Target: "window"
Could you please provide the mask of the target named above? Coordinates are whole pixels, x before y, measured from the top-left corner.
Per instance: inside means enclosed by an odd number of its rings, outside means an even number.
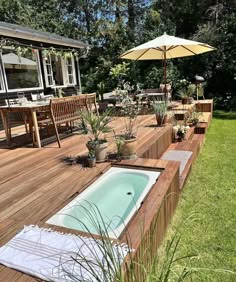
[[[50,56],[51,61],[51,65],[53,74],[53,76],[55,83],[53,84],[60,86],[62,86],[64,84],[63,79],[62,62],[61,58],[57,56],[53,55]]]
[[[53,55],[49,55],[45,61],[44,59],[44,67],[46,83],[46,86],[62,86],[75,85],[76,82],[75,77],[75,72],[74,59],[73,57],[69,57],[65,59],[62,58],[58,56]]]
[[[42,89],[42,79],[40,70],[39,65],[38,54],[38,50],[28,51],[24,54],[19,55],[13,50],[3,49],[2,55],[2,59],[4,75],[8,91],[14,91],[20,89],[20,90],[35,89]]]
[[[3,79],[2,70],[0,66],[0,93],[5,92],[5,89]]]
[[[74,59],[73,57],[69,57],[64,61],[66,61],[66,65],[67,77],[67,84],[72,85],[76,84],[75,83],[75,74]]]
[[[52,85],[54,84],[53,79],[53,72],[52,67],[51,60],[50,56],[48,56],[46,61],[45,64],[46,68],[45,72],[47,75],[46,79],[47,81],[47,85]]]

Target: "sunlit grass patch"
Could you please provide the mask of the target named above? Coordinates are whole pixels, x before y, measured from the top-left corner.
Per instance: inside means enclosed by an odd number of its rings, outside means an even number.
[[[163,246],[161,256],[166,255],[163,251],[165,245],[167,241],[172,235],[175,229],[180,227],[181,238],[178,248],[178,252],[181,257],[190,254],[199,254],[190,261],[178,262],[179,266],[184,265],[199,269],[192,277],[185,280],[190,281],[222,281],[226,282],[236,281],[235,271],[236,267],[236,218],[235,214],[236,210],[236,121],[236,113],[232,112],[231,113],[217,112],[208,131],[205,144],[195,164],[190,177],[184,189],[180,202]],[[191,213],[196,220],[189,221],[185,224],[181,224]]]

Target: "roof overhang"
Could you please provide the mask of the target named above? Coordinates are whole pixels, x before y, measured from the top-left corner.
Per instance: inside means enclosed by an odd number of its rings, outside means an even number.
[[[82,42],[82,41],[69,38],[50,33],[46,32],[39,31],[26,27],[18,25],[6,23],[4,22],[0,22],[0,35],[7,37],[17,38],[27,40],[45,43],[49,44],[53,44],[63,46],[74,48],[85,48],[90,46],[91,45]]]

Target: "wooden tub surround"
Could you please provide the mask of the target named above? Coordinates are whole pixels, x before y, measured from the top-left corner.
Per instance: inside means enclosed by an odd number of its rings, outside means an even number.
[[[167,161],[150,159],[146,160],[140,158],[135,160],[129,161],[125,160],[115,164],[110,164],[103,169],[101,172],[85,185],[72,197],[65,204],[61,205],[49,214],[43,221],[46,221],[80,193],[84,190],[112,166],[145,170],[162,171],[157,181],[149,191],[138,211],[133,216],[128,224],[117,240],[119,242],[128,244],[130,248],[135,250],[132,254],[132,260],[137,263],[135,272],[137,273],[136,281],[144,281],[145,277],[145,274],[140,264],[143,264],[146,268],[146,270],[151,268],[156,252],[162,241],[169,223],[172,217],[178,202],[180,189],[179,188],[179,166],[178,162]],[[87,232],[78,231],[45,223],[40,223],[41,227],[51,228],[68,234],[68,232],[88,237],[90,236]],[[130,257],[127,255],[126,261],[130,263]],[[100,238],[100,235],[94,235],[95,238]],[[126,273],[127,277],[127,281],[129,281],[128,273]]]
[[[138,159],[131,161],[123,161],[112,165],[140,169],[163,170],[155,185],[150,190],[138,212],[134,215],[127,226],[126,230],[119,236],[119,241],[128,243],[135,251],[133,254],[133,260],[143,264],[149,267],[153,259],[155,253],[163,238],[169,222],[177,205],[179,194],[179,167],[178,163],[151,159]],[[1,235],[0,239],[1,245],[7,242],[18,230],[22,228],[22,222],[26,225],[34,223],[42,227],[49,227],[62,232],[88,236],[88,234],[83,232],[57,226],[50,225],[45,223],[48,219],[80,193],[111,166],[110,163],[103,163],[92,169],[78,171],[78,167],[69,167],[70,173],[65,179],[67,189],[65,189],[65,185],[55,178],[62,178],[57,175],[50,181],[49,185],[56,182],[57,186],[55,190],[40,196],[41,201],[34,201],[29,203],[27,207],[21,209],[9,218],[3,216],[3,221],[1,224]],[[8,279],[9,274],[14,274],[16,278],[23,279],[26,275],[12,269],[0,267],[0,277],[4,277],[5,281],[13,281]],[[141,268],[137,267],[137,281],[143,281],[144,274]],[[150,249],[150,253],[142,256],[144,247]],[[11,208],[9,206],[9,212],[16,207],[13,199]],[[33,278],[26,278],[30,281],[37,281]],[[49,188],[45,186],[45,192]],[[16,199],[16,204],[20,202]],[[79,177],[80,181],[76,181]],[[36,186],[36,194],[38,194]]]
[[[149,271],[151,267],[158,249],[163,239],[170,221],[173,215],[178,203],[180,189],[179,186],[179,166],[178,162],[167,161],[150,159],[146,160],[145,165],[142,165],[144,159],[138,159],[132,162],[126,162],[126,165],[134,167],[139,164],[138,168],[149,169],[163,168],[163,170],[156,183],[150,191],[139,210],[135,215],[127,226],[127,228],[123,235],[119,238],[121,242],[126,242],[135,251],[132,255],[132,259],[135,263],[135,272],[136,274],[135,281],[145,281],[146,271]],[[126,280],[130,281],[129,273],[126,273],[127,277]],[[128,261],[130,261],[130,257],[127,257]],[[144,272],[143,266],[146,268]]]
[[[132,259],[137,262],[136,266],[137,282],[145,282],[145,273],[143,268],[138,265],[143,263],[147,271],[151,265],[164,236],[178,203],[179,197],[186,181],[191,171],[192,165],[197,156],[204,141],[205,134],[194,133],[194,127],[190,128],[185,140],[181,142],[172,143],[172,125],[168,124],[163,127],[156,127],[155,115],[144,115],[139,117],[138,144],[137,159],[118,162],[110,161],[98,164],[93,168],[84,167],[80,164],[70,165],[63,160],[68,157],[82,156],[87,154],[86,143],[89,137],[78,134],[74,135],[69,138],[61,140],[62,147],[60,150],[55,142],[43,148],[26,148],[6,149],[5,143],[0,143],[0,247],[15,236],[16,232],[22,229],[24,225],[36,224],[42,227],[51,227],[55,230],[75,234],[86,234],[82,232],[57,226],[46,224],[47,219],[53,215],[73,199],[87,187],[97,178],[112,166],[132,167],[140,169],[162,170],[161,175],[148,193],[141,206],[132,218],[123,233],[119,236],[119,241],[128,243],[136,251],[132,253]],[[193,152],[182,173],[179,177],[179,162],[158,159],[168,150],[184,150]],[[0,281],[7,282],[34,282],[39,280],[23,273],[0,265]],[[123,117],[116,117],[111,124],[118,135],[123,129]],[[109,143],[109,152],[115,152],[114,136],[110,132],[107,136]],[[201,122],[207,123],[206,132],[211,120],[211,112],[204,112],[204,118]],[[203,110],[211,109],[211,104]],[[127,282],[130,274],[127,273]],[[0,138],[4,135],[1,131]]]

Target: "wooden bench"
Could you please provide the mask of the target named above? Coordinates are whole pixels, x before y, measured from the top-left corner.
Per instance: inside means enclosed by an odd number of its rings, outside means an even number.
[[[56,135],[58,145],[61,149],[61,144],[57,126],[63,124],[70,125],[72,131],[72,123],[77,120],[81,120],[81,111],[94,111],[98,114],[96,103],[96,94],[83,94],[78,96],[72,96],[61,98],[55,98],[50,100],[50,118],[45,119],[38,122],[40,127],[48,127],[49,125],[53,125]]]

